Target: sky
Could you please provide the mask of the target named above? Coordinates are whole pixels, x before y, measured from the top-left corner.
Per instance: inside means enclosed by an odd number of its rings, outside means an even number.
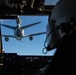
[[[45,4],[48,5],[54,5],[60,0],[45,0]]]
[[[6,54],[7,53],[17,53],[17,55],[44,55],[44,56],[49,55],[54,55],[54,54],[56,50],[57,49],[54,49],[50,51],[46,54],[43,54],[42,51],[43,47],[44,49],[44,42],[46,38],[46,34],[44,34],[42,35],[34,36],[32,41],[29,40],[29,37],[26,37],[22,39],[22,42],[17,40],[14,38],[9,38],[9,40],[10,41],[6,42],[4,37],[2,37],[3,47],[3,48]],[[48,16],[20,16],[20,17],[22,20],[21,26],[27,25],[30,24],[41,21],[41,23],[36,25],[37,26],[33,26],[24,30],[25,34],[26,36],[26,34],[30,34],[40,32],[45,32],[46,31],[46,27],[48,23]],[[16,21],[14,20],[7,19],[9,20],[1,20],[1,24],[11,25],[12,26],[16,26]],[[14,31],[12,29],[4,28],[6,27],[1,27],[2,29],[2,34],[13,35],[14,35]],[[51,1],[55,1],[57,0],[53,0]]]

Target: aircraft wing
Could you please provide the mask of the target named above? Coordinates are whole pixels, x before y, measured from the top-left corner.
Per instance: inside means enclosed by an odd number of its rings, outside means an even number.
[[[29,34],[23,36],[25,37],[34,36],[39,35],[46,34],[46,32],[39,32],[41,33]]]
[[[4,24],[0,24],[0,25],[10,29],[15,29],[15,27],[13,26],[8,25]]]
[[[10,37],[15,38],[13,35],[1,35],[4,37]]]
[[[38,24],[42,22],[41,21],[39,22],[38,22],[31,24],[24,26],[20,27],[23,29],[28,28],[30,27]]]

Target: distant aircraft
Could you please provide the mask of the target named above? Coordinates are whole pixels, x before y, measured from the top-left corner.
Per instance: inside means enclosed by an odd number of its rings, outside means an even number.
[[[38,24],[42,22],[38,22],[24,26],[21,26],[21,20],[19,16],[17,16],[16,20],[17,26],[16,27],[8,25],[2,24],[0,25],[14,30],[14,35],[3,35],[1,36],[5,37],[5,41],[9,41],[9,37],[15,38],[20,41],[22,41],[22,38],[29,37],[30,40],[33,40],[33,36],[44,34],[47,32],[41,32],[33,34],[26,34],[25,36],[24,32],[24,28],[25,29]]]

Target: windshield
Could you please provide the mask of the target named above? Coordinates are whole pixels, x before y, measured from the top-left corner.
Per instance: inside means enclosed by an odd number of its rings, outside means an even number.
[[[9,41],[7,43],[4,38],[6,37],[2,37],[3,47],[3,48],[5,51],[5,53],[17,53],[19,55],[45,55],[43,56],[49,55],[53,55],[55,51],[55,49],[51,51],[50,50],[47,54],[43,54],[42,51],[43,47],[44,49],[44,42],[46,38],[46,34],[42,34],[42,35],[33,36],[33,40],[31,41],[30,42],[29,37],[22,38],[22,42],[19,41],[14,38],[9,37]],[[46,26],[48,22],[48,16],[20,16],[20,17],[22,21],[21,27],[22,26],[23,26],[38,22],[42,21],[41,22],[41,23],[31,27],[24,29],[24,33],[25,35],[30,34],[32,34],[40,32],[45,32],[46,30]],[[11,29],[4,27],[2,27],[2,34],[10,35],[14,35],[14,31]],[[7,20],[1,20],[1,23],[4,24],[8,25],[13,26],[15,27],[16,25],[16,21],[14,20],[9,20],[11,19]]]

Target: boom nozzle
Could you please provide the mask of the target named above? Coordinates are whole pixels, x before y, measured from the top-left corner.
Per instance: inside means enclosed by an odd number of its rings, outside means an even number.
[[[16,18],[16,21],[18,25],[21,24],[22,21],[18,15]]]

